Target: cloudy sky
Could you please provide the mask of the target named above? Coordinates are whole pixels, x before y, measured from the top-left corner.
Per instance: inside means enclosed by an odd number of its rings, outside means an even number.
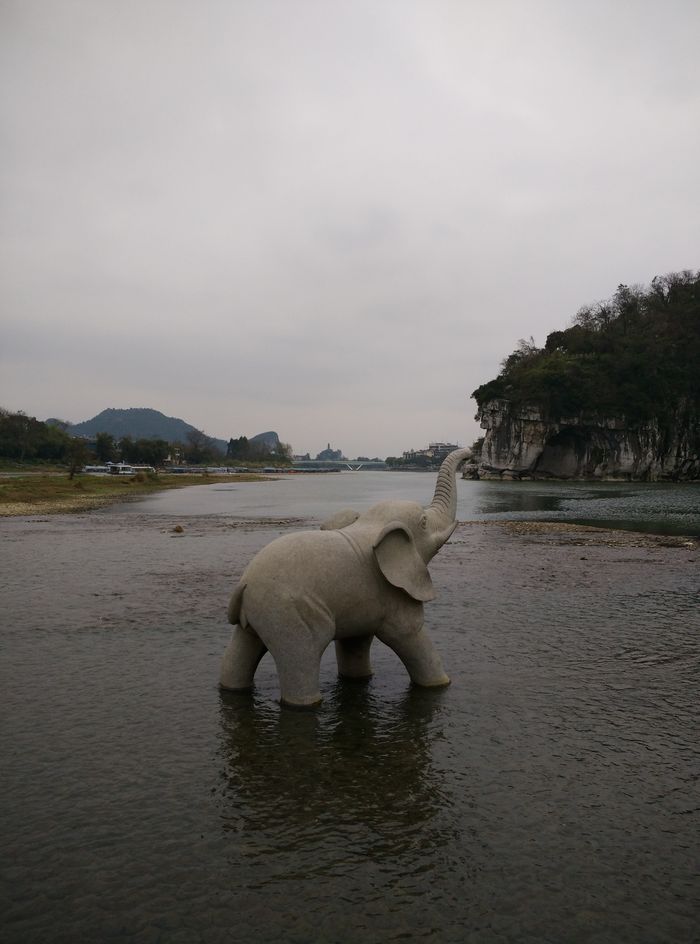
[[[273,429],[298,452],[317,452],[329,442],[351,456],[397,454],[437,439],[470,444],[479,433],[471,391],[497,374],[500,361],[526,336],[542,345],[549,331],[564,327],[582,304],[611,296],[618,283],[648,283],[654,275],[700,265],[700,4],[693,0],[262,0],[0,0],[1,260],[0,406],[80,422],[107,407],[151,406],[223,438]]]

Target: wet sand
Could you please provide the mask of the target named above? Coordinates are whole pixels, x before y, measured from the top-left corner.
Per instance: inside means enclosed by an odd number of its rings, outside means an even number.
[[[697,854],[699,830],[697,712],[700,653],[697,540],[526,522],[463,523],[430,567],[438,598],[426,607],[426,622],[453,680],[439,693],[412,690],[396,656],[380,644],[373,647],[374,679],[364,687],[337,682],[331,648],[323,659],[321,709],[301,714],[279,708],[274,665],[263,659],[254,696],[220,696],[215,683],[229,632],[224,616],[230,589],[253,554],[276,535],[318,523],[295,517],[268,520],[142,515],[127,513],[17,517],[0,520],[2,591],[2,888],[0,938],[9,944],[84,940],[290,942],[420,941],[457,942],[691,942],[698,928]]]
[[[0,506],[0,517],[40,517],[44,515],[49,515],[86,512],[124,501],[123,496],[109,497],[103,497],[80,495],[67,499],[39,502],[8,502]]]

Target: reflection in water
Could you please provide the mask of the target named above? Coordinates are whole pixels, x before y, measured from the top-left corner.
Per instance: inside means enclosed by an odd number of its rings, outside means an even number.
[[[391,860],[393,872],[402,871],[408,880],[421,878],[435,866],[435,850],[443,843],[438,814],[449,798],[431,763],[431,742],[440,735],[440,692],[411,689],[397,704],[375,703],[366,685],[338,682],[321,712],[296,712],[263,705],[246,696],[221,692],[222,760],[221,816],[224,829],[238,837],[238,852],[267,884],[300,875],[340,876],[353,874],[362,860],[364,870]]]
[[[700,535],[700,487],[696,484],[561,482],[505,482],[488,481],[471,483],[471,509],[465,507],[463,490],[457,516],[464,520],[468,509],[473,519],[523,519],[567,522],[662,534]]]
[[[538,489],[529,488],[527,483],[510,483],[506,485],[499,483],[489,483],[484,485],[480,491],[475,509],[477,516],[489,516],[497,514],[531,512],[550,512],[557,511],[560,507],[564,493],[551,494]],[[518,484],[517,490],[513,484]]]

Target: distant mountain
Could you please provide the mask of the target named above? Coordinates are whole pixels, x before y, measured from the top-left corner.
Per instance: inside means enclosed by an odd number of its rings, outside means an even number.
[[[127,436],[137,439],[162,439],[168,442],[187,442],[187,434],[197,429],[180,418],[166,416],[157,410],[146,408],[136,408],[120,409],[108,408],[91,419],[68,426],[68,431],[71,435],[91,438],[100,433],[109,433],[117,439]],[[228,442],[218,439],[214,439],[217,448],[225,453]],[[50,419],[46,421],[58,426],[60,421]]]
[[[249,438],[249,443],[260,443],[266,446],[273,452],[277,452],[280,442],[278,434],[273,431],[270,431],[261,433]]]
[[[168,442],[186,443],[188,434],[197,429],[180,418],[167,416],[159,411],[148,408],[133,408],[123,409],[107,408],[91,419],[74,424],[55,418],[48,418],[45,423],[65,429],[72,436],[93,438],[99,433],[108,433],[118,440],[127,436],[136,439],[162,439]],[[277,452],[281,441],[276,431],[267,431],[250,437],[248,442],[264,444],[271,452]],[[229,441],[210,437],[219,451],[226,454]]]

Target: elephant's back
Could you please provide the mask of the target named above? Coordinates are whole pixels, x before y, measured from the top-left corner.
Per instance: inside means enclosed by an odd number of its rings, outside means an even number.
[[[279,538],[260,551],[243,574],[241,581],[245,586],[243,605],[246,617],[259,634],[276,619],[285,605],[310,613],[324,613],[337,638],[373,632],[384,616],[387,597],[399,592],[390,587],[382,577],[371,550],[364,554],[359,542],[341,531],[295,532]]]
[[[257,577],[272,578],[307,579],[316,571],[326,572],[335,565],[347,567],[348,544],[338,531],[307,531],[284,535],[271,542],[258,553],[246,569],[243,579],[249,582]]]

